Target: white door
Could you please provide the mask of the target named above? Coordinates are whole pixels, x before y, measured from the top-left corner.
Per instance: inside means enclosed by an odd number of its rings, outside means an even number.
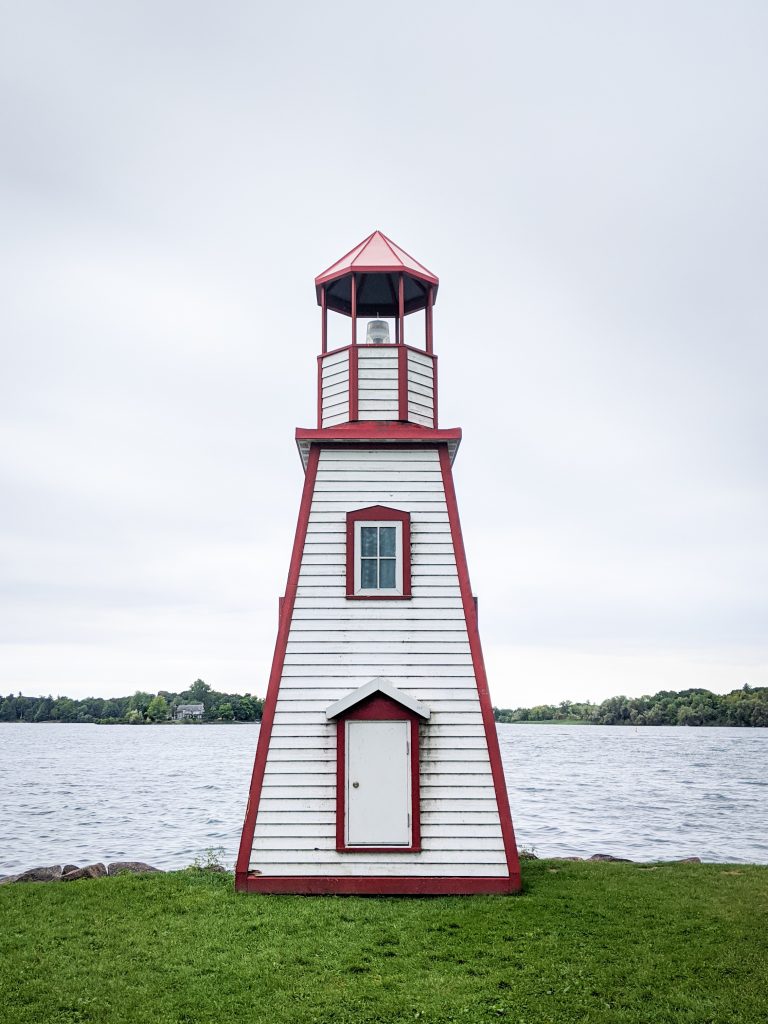
[[[347,844],[357,846],[411,846],[410,804],[411,800],[410,765],[410,721],[363,721],[352,720],[346,723],[346,826]]]

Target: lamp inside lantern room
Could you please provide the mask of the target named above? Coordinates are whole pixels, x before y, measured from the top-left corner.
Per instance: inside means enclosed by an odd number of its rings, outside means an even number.
[[[390,344],[390,337],[389,326],[386,320],[375,319],[368,322],[366,333],[366,344],[381,345],[386,344]]]

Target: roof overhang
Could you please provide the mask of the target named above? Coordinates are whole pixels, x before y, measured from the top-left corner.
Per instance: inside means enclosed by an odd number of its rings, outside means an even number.
[[[437,429],[411,424],[381,421],[369,421],[365,422],[352,422],[329,428],[296,428],[296,442],[304,469],[307,468],[310,447],[314,442],[324,445],[353,445],[362,446],[373,443],[377,445],[402,444],[409,448],[419,443],[429,446],[443,443],[447,444],[450,458],[453,464],[463,434],[460,428]]]
[[[399,285],[401,276],[403,283],[403,312],[407,314],[422,309],[434,302],[440,279],[380,231],[375,231],[347,254],[315,278],[317,300],[320,305],[324,291],[327,308],[348,316],[352,315],[352,279],[354,275],[356,291],[356,315],[361,316],[399,316]]]
[[[388,680],[382,677],[374,679],[348,694],[343,698],[329,706],[325,713],[328,720],[336,718],[359,704],[374,694],[379,693],[389,698],[425,720],[429,720],[431,713],[428,707],[397,688]]]

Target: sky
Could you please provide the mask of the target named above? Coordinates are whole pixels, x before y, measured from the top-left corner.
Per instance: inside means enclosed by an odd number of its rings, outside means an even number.
[[[702,686],[719,691],[768,683],[767,355],[768,293],[768,7],[762,2],[601,2],[351,3],[27,2],[0,13],[0,692],[113,696],[144,689],[182,691],[198,676],[220,691],[264,694],[303,481],[293,429],[314,424],[320,327],[312,279],[377,227],[441,277],[435,316],[442,424],[465,431],[454,472],[494,704],[517,706]]]

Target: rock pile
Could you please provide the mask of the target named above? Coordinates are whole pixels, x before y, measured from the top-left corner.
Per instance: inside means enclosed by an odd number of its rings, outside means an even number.
[[[0,878],[0,885],[15,882],[34,882],[73,881],[85,878],[96,878],[108,876],[112,877],[127,873],[133,874],[156,873],[161,873],[160,869],[143,862],[133,861],[120,861],[113,862],[106,866],[102,863],[98,863],[82,866],[71,864],[36,867],[20,873]]]

